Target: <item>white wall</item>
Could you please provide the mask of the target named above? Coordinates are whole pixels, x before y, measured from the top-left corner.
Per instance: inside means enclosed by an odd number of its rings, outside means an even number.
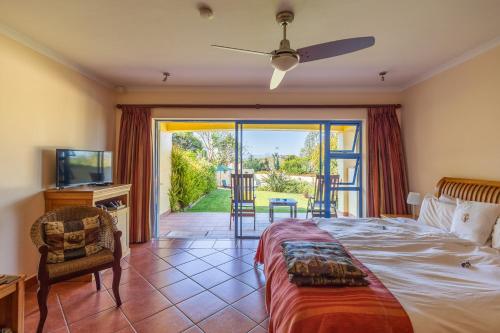
[[[159,215],[170,212],[170,206],[169,193],[171,186],[171,168],[172,138],[172,133],[164,131],[161,131],[159,137],[159,183],[159,196],[158,200],[159,208]]]

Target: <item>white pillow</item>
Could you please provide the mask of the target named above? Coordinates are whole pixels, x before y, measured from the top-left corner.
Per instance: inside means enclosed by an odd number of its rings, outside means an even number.
[[[494,227],[492,237],[492,247],[499,249],[500,249],[500,218],[498,218]]]
[[[440,201],[448,203],[455,205],[456,205],[456,198],[453,197],[446,194],[441,194],[439,198]]]
[[[439,223],[441,227],[441,229],[445,230],[448,232],[450,232],[452,224],[454,213],[456,209],[457,206],[455,202],[450,203],[449,201],[444,201],[438,200],[438,209]]]
[[[492,233],[493,228],[496,221],[500,214],[500,204],[494,204],[469,201],[464,201],[457,199],[457,207],[454,212],[451,231],[463,239],[467,239],[483,245],[486,243]]]
[[[426,195],[423,199],[418,220],[418,222],[431,226],[436,227],[445,231],[449,232],[452,224],[452,220],[456,205],[446,202],[439,200],[434,196],[430,195]]]

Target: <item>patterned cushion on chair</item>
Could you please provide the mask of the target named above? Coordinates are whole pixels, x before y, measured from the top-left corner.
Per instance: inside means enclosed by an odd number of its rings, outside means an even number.
[[[97,253],[81,258],[64,262],[63,263],[49,264],[47,266],[49,277],[51,279],[70,274],[76,272],[80,272],[89,269],[97,267],[108,263],[112,263],[114,259],[113,253],[107,249],[103,249]]]
[[[48,221],[44,223],[44,227],[45,241],[49,248],[47,263],[59,263],[91,255],[100,251],[102,247],[98,245],[99,237],[99,231],[100,223],[99,216],[97,216],[83,218],[79,220],[65,221]]]

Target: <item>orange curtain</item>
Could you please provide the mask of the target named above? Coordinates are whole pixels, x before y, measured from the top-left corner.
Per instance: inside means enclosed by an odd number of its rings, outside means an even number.
[[[368,109],[368,216],[375,217],[379,217],[381,213],[396,214],[408,214],[408,206],[406,203],[406,199],[408,192],[408,185],[406,165],[400,128],[395,107],[391,106],[371,108]]]
[[[136,243],[145,242],[151,240],[151,225],[150,212],[152,177],[152,121],[150,108],[129,106],[123,106],[122,111],[119,140],[117,167],[117,178],[119,183],[124,184],[131,184],[130,213],[130,243]]]

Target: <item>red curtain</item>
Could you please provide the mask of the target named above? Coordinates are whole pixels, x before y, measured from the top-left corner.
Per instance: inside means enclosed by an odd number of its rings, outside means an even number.
[[[122,111],[119,140],[117,166],[117,178],[119,183],[124,184],[131,184],[130,207],[130,243],[136,243],[146,242],[151,239],[150,205],[152,180],[152,121],[150,108],[127,106],[123,106]]]
[[[400,128],[395,107],[391,106],[383,106],[385,107],[368,108],[368,216],[379,217],[381,213],[396,214],[408,214],[408,206],[406,203],[406,199],[408,192],[408,185],[406,165]]]

